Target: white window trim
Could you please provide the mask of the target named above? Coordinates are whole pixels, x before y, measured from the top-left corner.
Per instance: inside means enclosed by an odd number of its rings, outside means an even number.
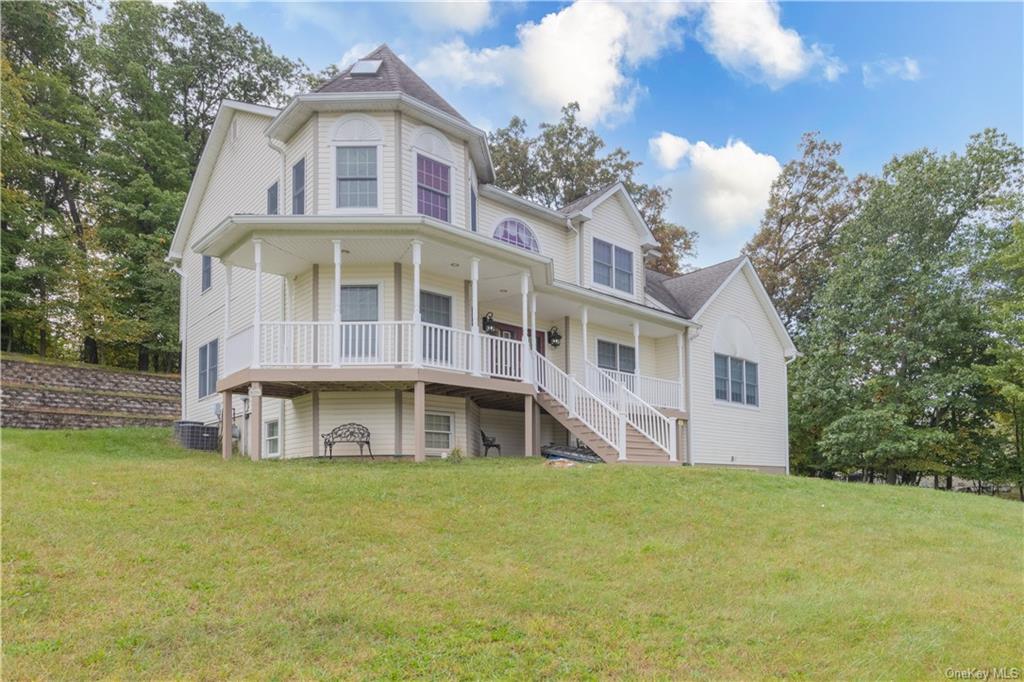
[[[383,172],[382,161],[384,144],[380,141],[374,140],[365,142],[355,141],[331,141],[330,146],[330,159],[331,201],[329,210],[324,214],[333,215],[359,215],[383,213]],[[377,183],[377,207],[338,207],[337,177],[337,148],[376,147]]]
[[[203,260],[209,256],[200,255],[200,274],[199,278],[200,288],[200,296],[204,295],[209,291],[213,289],[213,258],[209,257],[211,262],[210,277],[210,286],[203,288]]]
[[[276,459],[282,457],[281,421],[277,418],[263,420],[263,451],[267,457]],[[277,452],[271,455],[268,445],[270,438],[268,434],[268,426],[272,423],[276,423],[278,429],[277,436],[274,437],[277,442]]]
[[[197,388],[200,380],[200,367],[197,365],[200,357],[200,348],[205,347],[217,340],[217,348],[218,352],[217,363],[217,376],[214,385],[215,390],[197,398],[197,402],[201,403],[209,400],[219,395],[216,389],[216,382],[221,376],[221,346],[219,337],[214,337],[209,339],[204,343],[199,344],[196,348],[195,353],[197,364],[196,372]],[[209,367],[209,359],[206,366]]]
[[[306,190],[306,185],[308,184],[310,164],[307,156],[303,155],[302,157],[293,160],[290,168],[289,179],[291,182],[291,192],[290,215],[310,215],[309,209],[310,207],[308,199],[310,194]],[[294,214],[294,208],[295,191],[294,182],[294,172],[295,168],[300,162],[304,164],[303,167],[303,214]]]
[[[377,286],[377,300],[378,318],[377,322],[401,321],[397,319],[386,319],[385,312],[383,306],[386,281],[381,279],[355,279],[349,280],[344,278],[344,265],[342,265],[343,275],[340,283],[342,287],[355,286]],[[340,307],[341,294],[339,290],[337,301]],[[400,315],[400,311],[396,314]]]
[[[594,365],[601,369],[609,369],[609,371],[613,371],[625,373],[630,373],[618,368],[620,364],[619,347],[625,347],[633,348],[634,353],[634,362],[635,366],[632,374],[635,376],[640,376],[639,368],[637,362],[637,348],[631,343],[625,343],[605,338],[596,337],[595,342],[595,350]],[[616,346],[616,361],[617,367],[615,370],[610,370],[610,368],[604,368],[600,366],[599,361],[598,344],[603,342]]]
[[[636,251],[608,239],[597,236],[591,236],[591,256],[589,266],[589,277],[591,288],[621,297],[627,296],[634,300],[638,299],[637,274],[637,264]],[[613,287],[595,281],[594,276],[595,251],[596,241],[601,241],[612,246],[612,277]],[[631,281],[632,290],[628,292],[614,287],[614,279],[615,269],[614,265],[615,253],[615,247],[631,253],[632,270]]]
[[[712,389],[713,403],[718,406],[736,408],[750,410],[760,410],[762,405],[761,363],[757,361],[712,351]],[[740,402],[731,401],[731,363],[729,366],[729,377],[727,380],[727,397],[724,399],[717,397],[715,386],[715,380],[714,355],[721,355],[731,360],[734,359],[755,364],[758,366],[758,400],[756,405],[752,405],[746,402],[746,387],[747,383],[744,376],[743,386],[744,400]]]
[[[455,168],[453,161],[425,151],[418,147],[414,146],[410,148],[413,152],[412,179],[413,197],[416,215],[427,215],[419,212],[418,199],[418,163],[417,156],[422,156],[444,165],[449,168],[448,216],[447,221],[429,216],[430,218],[449,225],[453,225],[454,205],[453,195]]]
[[[543,243],[538,235],[537,231],[531,223],[519,216],[508,214],[494,222],[490,230],[489,238],[502,244],[530,253],[536,253],[526,249],[522,249],[512,244],[499,240],[495,236],[495,232],[502,223],[508,220],[511,220],[525,224],[532,234],[538,246],[538,255],[544,255],[546,252]],[[483,234],[478,230],[477,234]],[[478,204],[478,214],[479,212],[479,202]],[[479,216],[478,218],[478,228],[479,226]]]
[[[425,410],[425,415],[445,416],[449,418],[449,425],[450,429],[448,433],[449,439],[449,444],[447,448],[433,448],[427,447],[426,451],[432,453],[440,453],[449,452],[457,447],[455,442],[456,424],[456,416],[454,412],[443,410],[429,410]],[[424,443],[426,440],[426,434],[427,430],[425,427],[424,438]],[[438,434],[443,432],[430,430]],[[425,425],[426,419],[423,420]]]

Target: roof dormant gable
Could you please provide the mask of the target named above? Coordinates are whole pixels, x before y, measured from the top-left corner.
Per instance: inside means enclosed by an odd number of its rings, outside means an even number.
[[[225,99],[221,104],[204,147],[174,234],[166,260],[170,262],[180,262],[193,224],[197,215],[209,182],[226,141],[230,139],[236,114],[248,114],[267,119],[267,124],[280,113],[279,109],[267,106],[249,104]]]
[[[740,278],[746,282],[770,323],[784,350],[784,356],[788,358],[796,357],[798,352],[793,341],[748,257],[741,257],[729,275],[725,277],[692,317],[692,321],[700,323],[701,318],[713,305],[716,299],[735,281]]]
[[[645,221],[632,198],[621,181],[615,181],[563,207],[558,211],[574,222],[585,222],[594,218],[594,211],[611,199],[618,198],[631,225],[636,229],[642,247],[657,247],[658,243],[652,231]]]

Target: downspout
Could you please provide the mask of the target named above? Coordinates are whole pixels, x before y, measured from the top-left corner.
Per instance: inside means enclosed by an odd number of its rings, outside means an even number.
[[[179,297],[180,302],[179,325],[179,335],[180,351],[179,368],[180,402],[181,420],[186,420],[186,377],[187,321],[187,301],[186,276],[183,270],[176,264],[169,269],[181,278]]]

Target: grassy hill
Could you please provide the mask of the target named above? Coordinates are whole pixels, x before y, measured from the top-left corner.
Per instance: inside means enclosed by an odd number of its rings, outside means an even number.
[[[1024,582],[1024,504],[978,496],[712,470],[597,466],[555,470],[534,459],[425,464],[219,461],[214,455],[185,452],[170,444],[165,430],[123,429],[85,432],[3,431],[3,667],[5,679],[69,677],[165,678],[170,677],[686,677],[944,678],[946,669],[1022,666]]]

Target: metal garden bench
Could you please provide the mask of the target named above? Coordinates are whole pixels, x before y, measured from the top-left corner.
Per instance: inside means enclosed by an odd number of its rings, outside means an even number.
[[[333,445],[339,443],[353,443],[358,445],[361,457],[364,445],[369,452],[370,458],[374,459],[370,442],[370,432],[368,428],[358,423],[349,423],[337,427],[325,434],[321,434],[324,442],[324,455],[333,458]]]

